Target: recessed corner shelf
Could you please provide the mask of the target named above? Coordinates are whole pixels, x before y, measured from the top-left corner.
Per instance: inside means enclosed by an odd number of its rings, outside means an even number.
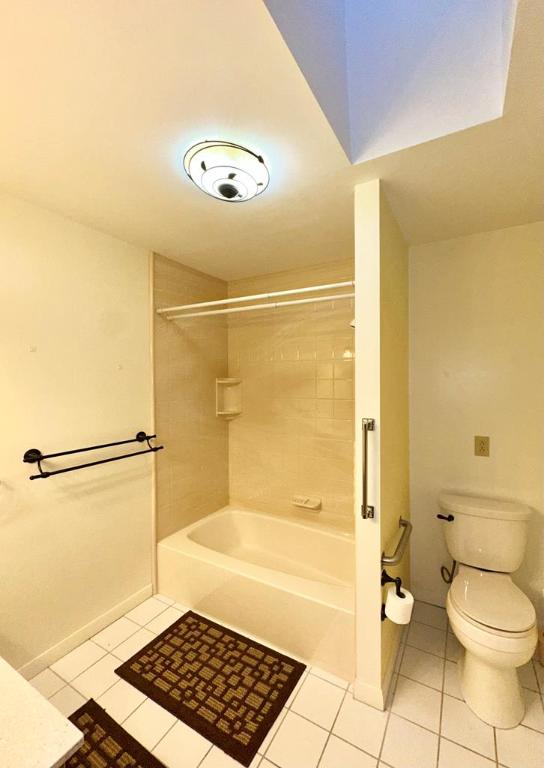
[[[241,379],[237,378],[218,378],[216,381],[216,416],[229,420],[234,418],[242,413],[242,404]]]

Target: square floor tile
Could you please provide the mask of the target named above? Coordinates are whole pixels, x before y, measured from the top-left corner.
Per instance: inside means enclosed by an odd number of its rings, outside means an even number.
[[[447,615],[444,608],[418,601],[415,602],[413,613],[413,620],[441,629],[446,630],[447,622]]]
[[[41,693],[44,697],[49,698],[66,685],[66,681],[57,675],[49,668],[47,668],[30,680],[31,685]]]
[[[460,672],[459,665],[451,661],[446,661],[445,669],[444,692],[453,697],[463,700],[460,681]]]
[[[454,635],[449,632],[447,638],[446,653],[446,657],[449,661],[458,662],[461,657],[463,650],[462,646]]]
[[[145,625],[145,628],[157,635],[163,632],[175,622],[182,617],[183,613],[175,608],[173,607],[169,607]]]
[[[74,712],[85,703],[86,699],[79,693],[68,685],[67,685],[49,699],[50,703],[54,705],[65,717],[69,717]]]
[[[544,665],[539,662],[535,660],[534,665],[535,672],[542,692],[544,692]]]
[[[264,755],[287,713],[288,711],[285,707],[280,713],[271,727],[268,732],[265,738],[261,744],[258,750],[258,754]]]
[[[541,697],[539,693],[525,689],[524,688],[523,694],[526,707],[526,711],[522,723],[524,725],[538,731],[544,732],[544,711]]]
[[[301,676],[291,694],[286,702],[285,707],[290,708],[305,680],[308,673],[308,669],[306,669]]]
[[[119,665],[119,659],[109,654],[102,658],[88,669],[72,681],[71,685],[86,698],[98,698],[117,682],[120,678],[116,675],[114,671]]]
[[[167,605],[173,605],[175,602],[175,600],[164,595],[160,594],[156,594],[152,597],[159,600]]]
[[[522,725],[508,730],[496,729],[498,759],[500,764],[512,768],[542,768],[544,764],[544,735]]]
[[[328,737],[327,732],[323,729],[292,712],[288,712],[278,730],[267,751],[266,756],[271,762],[282,768],[316,768],[320,757]]]
[[[115,648],[111,653],[124,662],[129,659],[155,638],[155,634],[144,628],[142,628],[128,639]]]
[[[438,733],[440,722],[440,712],[442,696],[441,692],[406,678],[399,677],[392,705],[391,711],[407,719]]]
[[[206,754],[210,751],[212,744],[197,732],[183,723],[178,721],[165,735],[153,750],[153,754],[169,768],[194,768],[199,765]]]
[[[240,768],[240,763],[229,756],[216,747],[214,745],[204,759],[199,765],[199,768]],[[262,764],[260,755],[256,755],[252,762],[250,764],[249,768],[256,768]],[[184,763],[184,768],[192,768],[191,765]]]
[[[521,667],[517,670],[520,682],[523,687],[535,691],[539,690],[535,671],[532,660],[525,665]]]
[[[124,680],[120,680],[116,683],[97,699],[97,703],[104,708],[113,719],[120,724],[131,714],[145,701],[146,696]]]
[[[123,727],[138,741],[149,750],[151,751],[166,734],[169,729],[177,722],[177,718],[148,698],[123,722]]]
[[[166,609],[166,604],[152,596],[140,604],[126,614],[126,618],[142,626],[148,623],[160,613]]]
[[[291,710],[303,716],[324,728],[330,730],[342,702],[345,692],[338,687],[309,673],[291,706]]]
[[[391,713],[385,737],[381,758],[384,762],[396,768],[435,768],[437,758],[438,742],[439,736],[417,725],[407,721]]]
[[[400,674],[418,682],[428,685],[438,690],[442,690],[443,676],[444,660],[434,655],[410,646],[406,646],[400,669]]]
[[[388,714],[356,700],[348,693],[343,702],[333,729],[334,734],[374,756],[378,756],[386,725]]]
[[[345,690],[349,687],[349,681],[343,679],[318,667],[311,667],[310,673]]]
[[[83,643],[72,651],[56,662],[50,667],[53,672],[68,682],[72,680],[105,655],[105,650],[90,640]]]
[[[424,651],[443,657],[445,652],[446,632],[417,622],[413,621],[410,626],[407,638],[407,645],[416,647]]]
[[[440,754],[438,768],[493,768],[496,764],[494,760],[490,760],[481,756],[445,739],[440,739]]]
[[[463,701],[444,694],[441,733],[444,737],[487,757],[494,758],[495,754],[493,728],[478,718]]]
[[[92,638],[94,642],[106,650],[110,651],[122,642],[139,630],[140,626],[124,617],[122,617],[108,626]]]
[[[325,748],[323,755],[319,764],[319,768],[376,768],[377,760],[364,752],[334,736],[331,736]]]

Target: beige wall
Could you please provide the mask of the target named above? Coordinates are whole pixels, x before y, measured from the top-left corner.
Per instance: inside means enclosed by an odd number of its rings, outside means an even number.
[[[382,189],[380,199],[380,248],[381,254],[380,299],[381,306],[380,325],[381,388],[380,397],[380,458],[381,546],[383,552],[391,553],[399,537],[399,517],[410,519],[409,486],[409,455],[408,338],[409,328],[408,305],[408,249]],[[382,623],[382,677],[391,671],[392,654],[397,650],[401,627],[388,620]],[[410,587],[410,552],[409,548],[398,567],[388,567],[388,573],[394,577],[400,576],[406,586]]]
[[[440,578],[440,564],[448,562],[437,514],[437,495],[444,489],[515,498],[533,507],[527,559],[515,578],[537,605],[542,621],[544,614],[542,599],[544,578],[544,222],[415,247],[411,251],[411,491],[414,525],[412,570],[414,590],[421,599],[443,604],[447,588]],[[473,436],[490,435],[492,452],[489,458],[473,456]]]
[[[140,457],[32,482],[27,479],[36,467],[22,463],[23,452],[32,447],[51,452],[128,438],[141,429],[152,429],[148,253],[20,201],[0,195],[0,401],[2,405],[2,438],[0,442],[0,654],[18,668],[41,656],[34,665],[25,666],[26,673],[34,672],[117,616],[150,591],[152,458]],[[48,461],[49,469],[77,463],[83,456]]]
[[[232,502],[276,514],[296,514],[349,530],[353,528],[353,359],[354,343],[353,330],[349,325],[354,312],[352,299],[288,307],[272,311],[233,314],[229,316],[229,376],[242,378],[243,414],[229,423],[230,496]],[[237,296],[349,280],[353,280],[353,261],[346,261],[230,282],[228,295]],[[296,508],[290,503],[293,495],[315,496],[322,499],[322,509],[318,516]]]
[[[215,416],[215,379],[227,375],[227,320],[207,317],[173,322],[155,314],[154,331],[155,415],[157,432],[169,448],[157,454],[157,532],[159,540],[199,518],[216,510],[228,503],[228,424]],[[154,261],[154,302],[156,308],[223,298],[227,293],[226,283],[155,254]]]

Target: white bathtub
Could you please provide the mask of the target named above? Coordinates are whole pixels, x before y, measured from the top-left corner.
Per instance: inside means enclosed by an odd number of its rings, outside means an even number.
[[[233,507],[226,507],[163,539],[158,546],[158,590],[195,610],[200,610],[278,647],[308,662],[346,679],[354,677],[354,542],[351,536],[330,531],[315,524],[309,524]]]

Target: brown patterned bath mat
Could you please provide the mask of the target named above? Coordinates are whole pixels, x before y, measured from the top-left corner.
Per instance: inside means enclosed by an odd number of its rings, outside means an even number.
[[[116,670],[117,674],[245,766],[249,766],[258,749],[303,673],[305,665],[224,627],[190,611]]]
[[[85,740],[83,745],[65,764],[65,768],[165,768],[164,764],[159,761],[108,715],[92,698],[70,716],[71,722],[83,732]]]

